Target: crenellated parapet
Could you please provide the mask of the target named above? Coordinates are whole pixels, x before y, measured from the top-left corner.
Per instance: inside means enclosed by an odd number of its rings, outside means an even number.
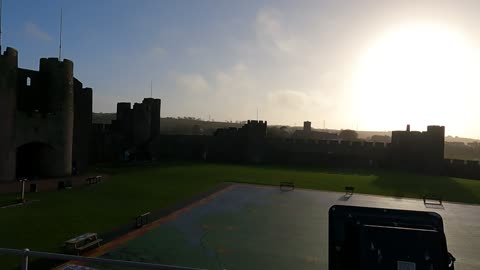
[[[459,177],[463,178],[480,179],[480,161],[476,160],[469,160],[449,159],[444,159],[444,165],[446,172],[449,176]]]
[[[377,143],[361,141],[331,140],[296,139],[268,139],[267,143],[270,148],[290,153],[313,153],[334,155],[349,156],[372,158],[378,158],[387,155],[389,150],[387,145],[384,143]]]

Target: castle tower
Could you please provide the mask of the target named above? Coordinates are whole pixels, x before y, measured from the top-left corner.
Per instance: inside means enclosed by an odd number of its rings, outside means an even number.
[[[40,61],[40,75],[43,81],[43,85],[47,92],[47,110],[52,114],[51,125],[49,132],[50,142],[53,148],[49,153],[49,166],[45,168],[47,173],[52,176],[61,176],[70,175],[72,171],[72,152],[73,136],[74,114],[74,93],[73,62],[66,59],[60,62],[58,58],[42,58]]]
[[[140,145],[146,142],[150,138],[151,130],[151,115],[149,110],[150,108],[143,102],[141,103],[135,103],[133,106],[133,139],[134,145]]]
[[[15,126],[16,104],[16,89],[18,60],[18,53],[15,49],[8,47],[4,53],[0,55],[0,136],[0,182],[14,180],[15,176],[15,164],[16,160],[15,143]]]
[[[120,102],[116,104],[118,105],[117,106],[116,119],[121,122],[128,118],[129,113],[130,115],[131,107],[131,103],[129,102]]]
[[[426,141],[425,143],[427,148],[427,152],[430,160],[430,165],[434,171],[436,168],[437,172],[442,167],[444,158],[445,136],[445,126],[428,126],[426,134]]]
[[[305,132],[309,132],[313,131],[311,129],[311,122],[309,121],[304,121],[304,125],[303,129]]]
[[[149,98],[145,98],[142,103],[144,103],[147,107],[150,113],[151,120],[150,135],[153,138],[158,135],[160,134],[160,125],[161,105],[161,100],[159,99]]]
[[[89,149],[91,136],[92,116],[92,98],[93,90],[90,88],[84,88],[82,83],[78,80],[74,78],[74,133],[73,138],[72,161],[72,173],[82,173],[86,171],[89,163]]]
[[[117,104],[116,121],[117,127],[122,133],[126,135],[129,141],[131,140],[131,136],[133,125],[132,120],[133,122],[133,115],[131,107],[131,103],[127,102],[119,102]]]

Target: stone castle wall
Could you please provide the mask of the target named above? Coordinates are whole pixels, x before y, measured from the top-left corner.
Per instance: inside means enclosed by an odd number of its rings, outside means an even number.
[[[66,59],[60,62],[58,58],[44,58],[40,59],[39,71],[18,68],[18,52],[14,49],[8,47],[4,54],[0,56],[0,98],[1,102],[0,117],[5,126],[0,132],[0,165],[0,181],[12,181],[19,177],[66,176],[72,174],[72,166],[77,170],[86,168],[88,161],[89,130],[91,125],[92,111],[92,90],[83,86],[73,75],[73,62]]]

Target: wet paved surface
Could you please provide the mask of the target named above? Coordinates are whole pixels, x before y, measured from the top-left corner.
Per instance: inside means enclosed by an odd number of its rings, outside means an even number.
[[[442,216],[449,250],[457,259],[456,268],[466,270],[480,269],[480,206],[443,202],[443,208],[427,208],[421,200],[396,198],[356,194],[346,200],[342,193],[327,192],[299,189],[289,192],[282,192],[276,187],[235,184],[231,189],[220,194],[204,204],[200,205],[170,221],[165,223],[137,238],[107,253],[104,257],[213,269],[327,269],[328,245],[328,209],[333,205],[337,204],[437,212]],[[100,269],[110,269],[103,266],[95,266]]]

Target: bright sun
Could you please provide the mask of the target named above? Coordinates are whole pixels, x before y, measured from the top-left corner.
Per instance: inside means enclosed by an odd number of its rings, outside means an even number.
[[[478,98],[475,77],[478,67],[473,48],[461,34],[440,26],[423,24],[425,25],[406,25],[388,33],[373,43],[360,60],[353,78],[353,111],[363,129],[380,129],[387,130],[403,128],[404,124],[410,123],[419,129],[425,129],[427,124],[435,124],[446,125],[448,129],[453,128],[458,130],[463,123],[460,117],[465,116],[467,108],[465,102],[472,103],[471,98]]]

